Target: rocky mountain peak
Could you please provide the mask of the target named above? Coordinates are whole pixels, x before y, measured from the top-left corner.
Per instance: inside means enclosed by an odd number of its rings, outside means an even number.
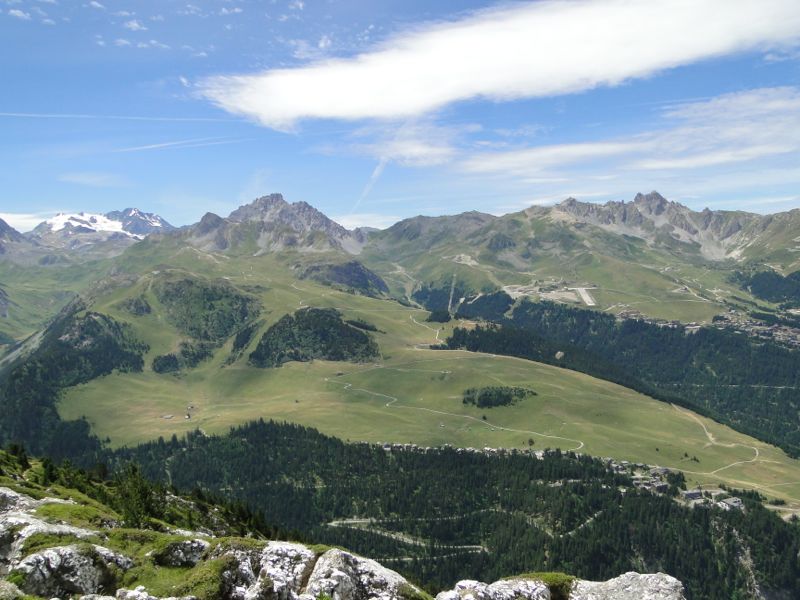
[[[291,203],[286,202],[281,194],[273,193],[259,198],[248,204],[240,207],[231,213],[228,218],[233,222],[259,221],[287,226],[298,232],[307,233],[314,231],[320,231],[340,237],[350,235],[349,231],[306,202],[302,201]]]
[[[668,207],[685,208],[678,203],[672,202],[669,201],[656,191],[653,191],[647,194],[637,193],[633,201],[634,205],[645,208],[654,214],[659,215],[663,213]]]
[[[366,241],[366,235],[362,232],[349,231],[306,202],[288,203],[280,193],[273,193],[258,198],[236,209],[225,219],[211,213],[206,214],[199,223],[190,228],[189,239],[193,245],[209,250],[236,250],[246,239],[254,242],[261,252],[278,251],[289,248],[303,252],[315,252],[332,250],[343,250],[351,254],[358,254]]]
[[[284,199],[281,193],[272,193],[258,198],[247,204],[241,206],[229,214],[230,221],[242,222],[250,220],[265,220],[276,212],[290,206]]]
[[[3,241],[18,242],[23,240],[23,235],[12,227],[6,222],[0,218],[0,242]]]
[[[153,232],[171,230],[175,228],[166,221],[156,214],[143,212],[136,208],[128,208],[122,211],[114,211],[104,214],[83,212],[75,213],[59,213],[39,224],[28,236],[41,239],[52,238],[72,238],[80,234],[93,234],[95,238],[101,238],[106,239],[112,236],[140,239]]]
[[[204,235],[221,226],[226,221],[222,218],[214,213],[208,212],[203,215],[203,216],[199,222],[195,227],[197,234]]]
[[[613,233],[638,237],[653,245],[667,246],[675,250],[696,253],[698,249],[701,255],[707,259],[718,260],[734,256],[751,240],[746,231],[757,226],[764,219],[758,215],[738,212],[705,210],[701,212],[696,212],[681,204],[667,199],[656,191],[645,194],[637,193],[632,202],[612,201],[601,204],[582,202],[570,198],[553,207],[554,215],[569,215],[571,220],[598,226]]]
[[[175,229],[171,224],[157,214],[144,212],[136,208],[127,208],[122,211],[113,211],[105,214],[104,216],[113,221],[121,222],[123,231],[135,235],[145,236],[151,233],[162,231],[169,231]]]

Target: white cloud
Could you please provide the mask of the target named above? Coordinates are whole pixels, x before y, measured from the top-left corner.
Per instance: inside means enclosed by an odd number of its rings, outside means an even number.
[[[240,14],[243,12],[243,9],[239,7],[234,7],[230,8],[224,7],[220,10],[219,14],[225,16],[227,15]]]
[[[42,20],[42,24],[49,25],[55,25],[56,23],[55,21],[49,18],[46,18]]]
[[[365,127],[358,130],[352,136],[357,140],[349,146],[350,150],[360,154],[365,154],[380,160],[386,160],[406,166],[434,166],[448,163],[457,156],[457,143],[462,135],[479,130],[477,125],[446,126],[438,125],[427,119],[417,121],[409,121],[398,127]],[[364,139],[369,141],[359,141]]]
[[[31,20],[31,15],[23,10],[17,9],[8,9],[8,15],[16,18],[22,20]]]
[[[157,14],[150,17],[150,20],[156,22],[162,22],[165,20],[162,14]]]
[[[332,217],[333,220],[348,229],[354,229],[358,227],[371,227],[379,229],[384,229],[394,224],[401,219],[397,216],[387,215],[376,213],[355,213],[346,215]]]
[[[132,20],[126,21],[123,25],[123,27],[132,31],[144,31],[148,28],[142,24],[139,20],[133,19]]]
[[[330,45],[329,41],[323,36],[316,44],[303,39],[291,39],[286,41],[287,45],[292,48],[292,56],[299,60],[319,60],[325,57]]]
[[[635,2],[628,0],[559,0],[530,3],[479,12],[461,20],[430,25],[395,36],[373,51],[352,58],[321,61],[299,68],[269,70],[260,74],[219,76],[206,79],[202,86],[204,96],[227,111],[247,116],[270,128],[287,129],[303,118],[361,119],[366,118],[405,118],[428,113],[452,103],[477,98],[499,101],[573,93],[601,86],[611,86],[681,65],[743,51],[787,47],[800,41],[800,7],[796,0],[654,0]]]
[[[52,213],[0,213],[0,218],[17,230],[21,232],[26,232],[32,230],[39,224],[48,218],[52,216]]]
[[[95,0],[93,0],[88,3],[88,6],[99,10],[105,10],[105,6],[99,2]]]
[[[324,35],[320,37],[317,46],[319,49],[324,51],[329,49],[332,45],[332,38],[328,35]]]
[[[301,11],[305,8],[305,4],[303,0],[293,0],[289,3],[288,8],[291,10],[297,10]]]
[[[202,11],[202,9],[195,5],[191,4],[186,4],[184,8],[178,12],[183,15],[188,15],[201,17],[205,17],[208,15]]]
[[[126,179],[118,175],[112,173],[94,172],[72,172],[70,173],[65,173],[59,176],[58,180],[62,182],[92,187],[103,188],[122,187],[128,184]]]
[[[600,168],[614,172],[660,171],[672,172],[754,161],[759,159],[800,152],[800,88],[783,87],[759,89],[724,95],[705,101],[685,103],[665,108],[663,115],[668,127],[628,137],[571,144],[543,145],[510,151],[477,153],[462,160],[459,167],[471,173],[510,175],[532,178],[559,173],[561,169]]]
[[[505,152],[482,153],[473,155],[462,163],[464,170],[477,173],[501,173],[525,175],[540,172],[545,172],[552,168],[565,166],[590,160],[640,152],[648,148],[648,143],[641,141],[604,141],[596,142],[550,145]]]
[[[115,45],[119,47],[130,46],[131,42],[129,40],[122,38],[117,38],[114,42]]]
[[[168,50],[171,47],[168,45],[153,39],[147,41],[139,42],[136,45],[137,48],[155,48]]]

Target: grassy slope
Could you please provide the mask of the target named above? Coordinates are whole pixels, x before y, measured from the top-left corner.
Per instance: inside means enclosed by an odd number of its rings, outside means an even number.
[[[264,287],[257,294],[264,304],[265,327],[299,306],[333,306],[350,318],[359,317],[375,324],[383,333],[376,334],[383,356],[377,364],[325,363],[293,363],[278,369],[259,370],[246,366],[246,358],[225,367],[230,341],[211,360],[179,376],[157,374],[148,369],[152,357],[174,349],[182,336],[163,320],[150,290],[152,271],[131,288],[117,290],[93,307],[133,324],[151,348],[142,374],[112,375],[67,391],[59,410],[66,419],[87,415],[97,435],[110,437],[113,445],[131,444],[200,427],[207,432],[224,433],[228,427],[258,417],[283,419],[312,426],[345,439],[473,446],[525,447],[532,438],[536,448],[555,447],[684,469],[693,481],[759,488],[769,496],[782,497],[800,507],[800,482],[800,462],[787,458],[781,451],[709,420],[589,376],[523,360],[458,352],[432,351],[417,346],[434,342],[437,324],[424,323],[426,313],[387,301],[349,295],[306,281],[296,282],[287,268],[269,257],[225,259],[185,250],[169,260],[172,266],[208,276],[230,275],[233,284]],[[482,410],[461,404],[461,394],[466,387],[497,384],[529,386],[540,394],[515,406]],[[116,308],[120,298],[144,293],[156,310],[146,317],[134,317]],[[165,261],[166,256],[128,257],[135,262]],[[184,419],[187,405],[194,405],[191,421]],[[443,340],[452,322],[439,335]],[[251,351],[261,334],[251,341]]]
[[[0,331],[18,340],[24,339],[38,330],[72,298],[78,293],[88,288],[100,275],[108,270],[109,261],[97,261],[78,266],[22,266],[0,260],[0,279],[9,297],[10,305],[8,318],[0,318]]]
[[[684,321],[710,321],[713,316],[728,310],[723,301],[734,295],[750,299],[751,295],[726,281],[733,269],[729,264],[707,264],[697,259],[676,256],[647,246],[643,241],[615,236],[589,226],[574,231],[577,242],[570,239],[564,247],[547,241],[542,248],[533,250],[528,258],[519,257],[527,241],[539,237],[557,239],[562,230],[543,219],[524,220],[518,216],[514,220],[518,225],[507,230],[518,246],[510,250],[495,252],[487,248],[486,235],[480,232],[464,237],[453,234],[440,236],[431,248],[421,247],[417,241],[393,240],[367,247],[363,258],[368,265],[382,275],[395,293],[409,293],[415,283],[435,283],[441,286],[449,286],[454,274],[461,285],[474,290],[493,289],[505,285],[527,285],[534,281],[564,280],[566,287],[589,286],[598,288],[591,291],[599,310],[619,310],[624,306],[654,317]],[[456,263],[453,258],[466,253],[472,258],[473,264]],[[689,291],[679,291],[685,285]]]
[[[60,535],[36,532],[24,542],[21,549],[22,557],[55,546],[86,542],[101,545],[132,558],[135,566],[120,576],[115,585],[132,589],[139,585],[145,586],[150,593],[160,596],[192,595],[202,598],[215,598],[203,584],[215,562],[206,560],[194,567],[172,567],[160,566],[154,556],[163,551],[171,544],[197,538],[197,535],[187,536],[154,531],[175,527],[185,528],[187,519],[197,527],[227,530],[237,522],[227,517],[217,520],[220,509],[213,505],[202,508],[193,501],[182,499],[170,502],[169,519],[165,521],[152,520],[150,530],[119,528],[121,517],[114,509],[75,489],[55,484],[41,485],[42,463],[31,458],[29,469],[22,468],[15,459],[5,452],[0,451],[0,485],[38,499],[52,498],[68,502],[44,503],[34,511],[36,516],[47,523],[68,525],[96,530],[99,534],[80,539],[70,534]],[[235,547],[263,547],[267,541],[249,538],[199,536],[209,539],[211,543]],[[92,482],[97,489],[104,488],[107,494],[115,494],[113,484]]]

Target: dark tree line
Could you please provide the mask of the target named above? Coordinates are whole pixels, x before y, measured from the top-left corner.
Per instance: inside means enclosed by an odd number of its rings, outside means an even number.
[[[168,460],[173,483],[182,490],[201,488],[214,493],[223,492],[262,512],[266,520],[314,541],[344,546],[368,556],[387,560],[386,564],[433,590],[443,589],[461,578],[495,579],[523,572],[561,570],[584,578],[605,579],[629,570],[664,571],[684,581],[690,598],[729,600],[747,588],[740,557],[749,551],[759,584],[766,589],[800,595],[800,529],[762,506],[755,497],[744,495],[747,512],[684,508],[670,498],[636,491],[628,478],[612,473],[597,459],[549,450],[540,461],[525,452],[489,455],[444,448],[426,451],[387,451],[375,445],[349,444],[297,425],[260,421],[230,430],[228,435],[207,437],[196,432],[183,440],[160,441],[116,453],[115,461],[139,461],[144,474],[156,480],[164,479],[164,462]],[[330,521],[354,517],[378,519],[370,528],[326,527]],[[393,532],[427,542],[422,545],[406,543],[390,537]],[[484,546],[484,553],[464,546]]]
[[[465,404],[472,404],[480,408],[490,408],[498,406],[505,406],[512,405],[528,397],[537,395],[535,391],[527,388],[504,386],[491,386],[479,388],[469,388],[463,392],[462,402]]]
[[[363,328],[346,323],[338,311],[331,308],[303,308],[290,315],[285,315],[265,332],[249,359],[251,364],[258,367],[277,367],[289,361],[309,361],[315,359],[361,361],[376,357],[378,353],[378,345]]]
[[[79,313],[84,307],[79,303],[72,303],[56,318],[33,353],[4,373],[0,381],[0,442],[6,444],[14,442],[23,443],[35,454],[50,456],[57,459],[79,457],[87,465],[95,463],[101,451],[100,441],[90,435],[88,423],[84,421],[62,421],[57,413],[56,404],[63,388],[86,382],[114,371],[140,371],[143,367],[143,356],[148,347],[136,339],[130,327],[106,315],[92,312]]]
[[[618,320],[610,315],[549,302],[521,301],[509,316],[505,314],[512,303],[508,296],[502,292],[482,297],[460,309],[459,316],[484,319],[501,326],[480,327],[471,331],[456,328],[445,347],[515,356],[570,368],[626,386],[659,399],[683,405],[743,432],[779,446],[792,456],[800,456],[800,352],[771,342],[712,328],[703,328],[692,334],[683,326],[665,327],[639,320]]]
[[[785,276],[771,270],[751,273],[737,272],[733,278],[734,282],[747,289],[756,297],[775,303],[785,303],[791,306],[797,306],[800,302],[800,270]]]

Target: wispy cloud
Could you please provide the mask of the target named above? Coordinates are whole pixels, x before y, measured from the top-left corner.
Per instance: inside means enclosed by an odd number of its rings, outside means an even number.
[[[90,114],[54,113],[3,112],[0,112],[0,118],[49,119],[76,119],[109,120],[146,121],[165,122],[234,122],[235,119],[227,118],[205,117],[180,117],[158,116],[116,115]]]
[[[123,22],[123,27],[132,31],[144,31],[148,29],[147,27],[143,25],[138,19],[127,20],[124,24]]]
[[[457,140],[464,134],[480,128],[476,125],[448,126],[437,124],[428,118],[414,121],[409,121],[399,126],[388,127],[384,126],[371,126],[358,129],[351,135],[355,141],[348,148],[357,153],[371,156],[379,160],[386,160],[406,166],[434,166],[448,163],[457,156]]]
[[[137,48],[154,48],[158,49],[169,50],[171,47],[168,45],[158,41],[159,40],[150,39],[150,40],[139,42],[136,45]]]
[[[58,178],[59,181],[88,187],[105,188],[123,187],[129,184],[127,179],[117,174],[100,172],[72,172],[61,174]]]
[[[684,0],[650,0],[644,3],[627,0],[550,0],[478,12],[460,20],[429,25],[397,35],[372,51],[352,58],[320,61],[300,68],[269,70],[260,74],[216,76],[204,80],[200,87],[205,97],[228,112],[246,116],[266,126],[278,129],[290,129],[300,119],[319,118],[352,120],[368,118],[395,119],[422,115],[456,102],[479,98],[498,102],[573,93],[602,86],[613,86],[667,69],[741,51],[780,48],[797,44],[800,37],[800,11],[796,0],[706,0],[697,3]]]
[[[43,221],[52,216],[54,213],[0,213],[0,218],[19,231],[24,232],[30,231]]]
[[[471,173],[508,175],[532,178],[556,175],[564,168],[600,168],[616,172],[681,171],[752,161],[763,158],[800,152],[800,88],[782,87],[759,89],[725,95],[705,101],[688,103],[667,107],[662,114],[667,126],[654,131],[648,131],[629,137],[570,144],[544,145],[508,151],[478,153],[461,160],[460,168]]]
[[[28,21],[32,19],[30,13],[24,11],[19,9],[8,9],[8,15],[16,18],[22,20]]]
[[[242,142],[245,139],[239,138],[235,139],[225,138],[213,138],[199,138],[175,141],[157,143],[124,148],[113,150],[113,152],[118,153],[136,152],[152,150],[192,148],[217,145],[222,145]]]
[[[386,229],[401,219],[397,216],[375,213],[354,213],[352,214],[331,217],[333,220],[348,229],[354,229],[358,227],[371,227],[379,229]]]
[[[361,194],[353,206],[351,212],[357,210],[360,205],[368,196],[374,186],[380,178],[388,163],[389,159],[385,157],[382,157],[374,168],[368,181],[364,187]]]

